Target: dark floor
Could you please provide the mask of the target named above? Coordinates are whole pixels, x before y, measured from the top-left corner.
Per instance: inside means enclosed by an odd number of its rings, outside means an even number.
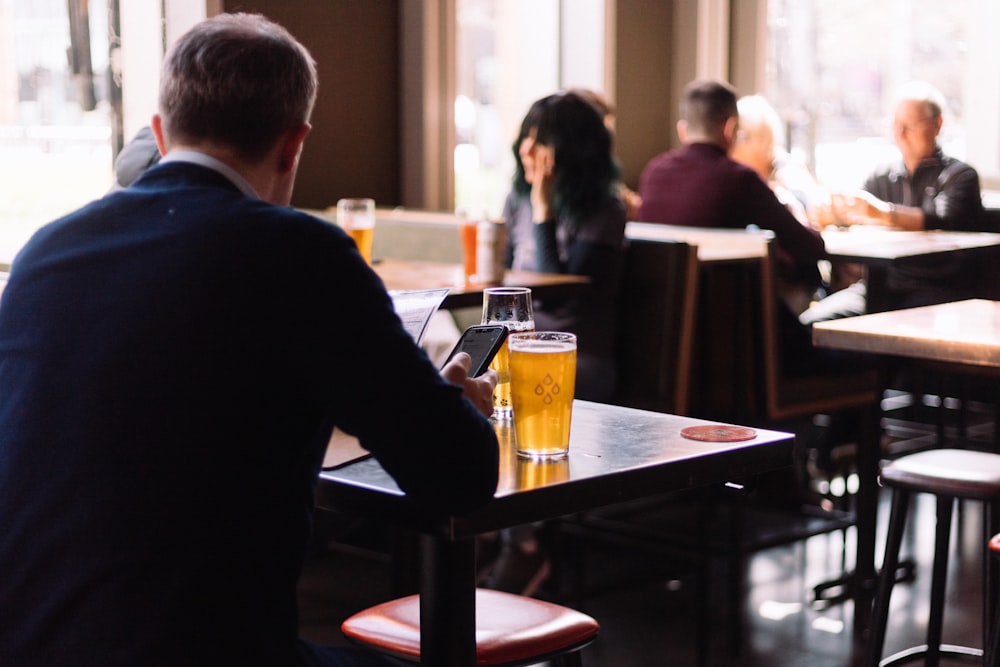
[[[824,609],[814,603],[813,586],[843,573],[845,548],[849,565],[854,547],[854,528],[826,533],[760,551],[748,557],[742,579],[745,596],[732,623],[726,590],[726,559],[711,559],[708,621],[700,625],[694,571],[674,557],[596,537],[599,533],[574,529],[560,531],[562,551],[555,574],[539,595],[585,610],[601,622],[601,635],[583,652],[585,666],[641,667],[697,665],[697,640],[700,628],[707,628],[707,664],[713,666],[838,667],[855,664],[852,649],[852,602],[847,602]],[[302,635],[317,641],[344,644],[338,625],[348,614],[390,597],[390,561],[376,550],[350,548],[341,541],[317,550],[307,565],[300,596]],[[947,643],[981,647],[982,549],[981,509],[977,503],[966,503],[960,508],[953,535],[944,636]],[[933,498],[918,496],[903,552],[916,561],[918,574],[915,582],[898,584],[893,597],[885,654],[922,642],[928,607],[934,521]],[[877,549],[880,561],[888,511],[887,496],[882,498]],[[743,530],[756,533],[761,512],[743,513]],[[372,536],[371,526],[360,525],[345,532]],[[343,522],[334,521],[334,530],[344,530]],[[794,521],[786,517],[781,525],[789,527]],[[675,507],[685,507],[680,498]],[[345,540],[357,544],[366,540]]]

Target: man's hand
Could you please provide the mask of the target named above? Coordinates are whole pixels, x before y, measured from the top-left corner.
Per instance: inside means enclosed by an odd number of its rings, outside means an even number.
[[[466,352],[459,352],[441,369],[441,376],[451,383],[463,387],[463,394],[484,416],[489,417],[493,412],[493,392],[498,380],[496,372],[490,369],[476,378],[469,378],[468,374],[471,364],[471,357]]]
[[[838,224],[850,226],[859,225],[890,226],[892,205],[879,199],[867,191],[859,190],[846,195],[834,195],[832,199],[832,205],[834,216]]]

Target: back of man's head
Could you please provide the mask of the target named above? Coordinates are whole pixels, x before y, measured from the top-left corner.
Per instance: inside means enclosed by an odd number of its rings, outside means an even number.
[[[686,124],[689,135],[715,140],[721,139],[727,120],[738,116],[737,97],[734,89],[726,83],[712,80],[697,80],[686,85],[680,105],[680,117]]]
[[[263,156],[283,134],[309,121],[318,85],[315,63],[306,49],[283,28],[261,16],[248,14],[221,14],[198,24],[182,36],[167,53],[162,68],[159,95],[159,108],[165,134],[172,142],[193,145],[205,142],[224,145],[246,160],[254,160]]]

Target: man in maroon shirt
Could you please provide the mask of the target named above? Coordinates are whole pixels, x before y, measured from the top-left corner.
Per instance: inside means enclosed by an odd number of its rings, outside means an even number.
[[[686,226],[729,228],[744,228],[752,226],[773,231],[776,239],[779,279],[811,291],[821,284],[816,261],[825,257],[825,247],[818,231],[802,224],[775,196],[767,184],[754,170],[731,159],[728,154],[737,139],[738,127],[737,95],[729,85],[714,81],[694,81],[686,87],[680,106],[680,117],[676,128],[684,147],[655,156],[643,170],[639,183],[639,193],[642,203],[636,216],[639,221]]]

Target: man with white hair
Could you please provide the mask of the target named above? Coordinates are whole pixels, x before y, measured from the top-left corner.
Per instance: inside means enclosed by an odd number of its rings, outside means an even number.
[[[944,154],[937,140],[942,127],[945,104],[943,95],[928,82],[914,81],[902,87],[897,97],[892,127],[894,140],[901,154],[901,160],[878,169],[867,179],[861,192],[857,193],[851,210],[840,215],[849,223],[881,224],[905,230],[921,230],[984,231],[985,218],[983,211],[978,173],[970,165]],[[973,294],[975,273],[965,269],[958,258],[936,258],[931,261],[910,264],[889,269],[886,286],[890,294],[889,303],[896,308],[926,305],[959,299]]]

